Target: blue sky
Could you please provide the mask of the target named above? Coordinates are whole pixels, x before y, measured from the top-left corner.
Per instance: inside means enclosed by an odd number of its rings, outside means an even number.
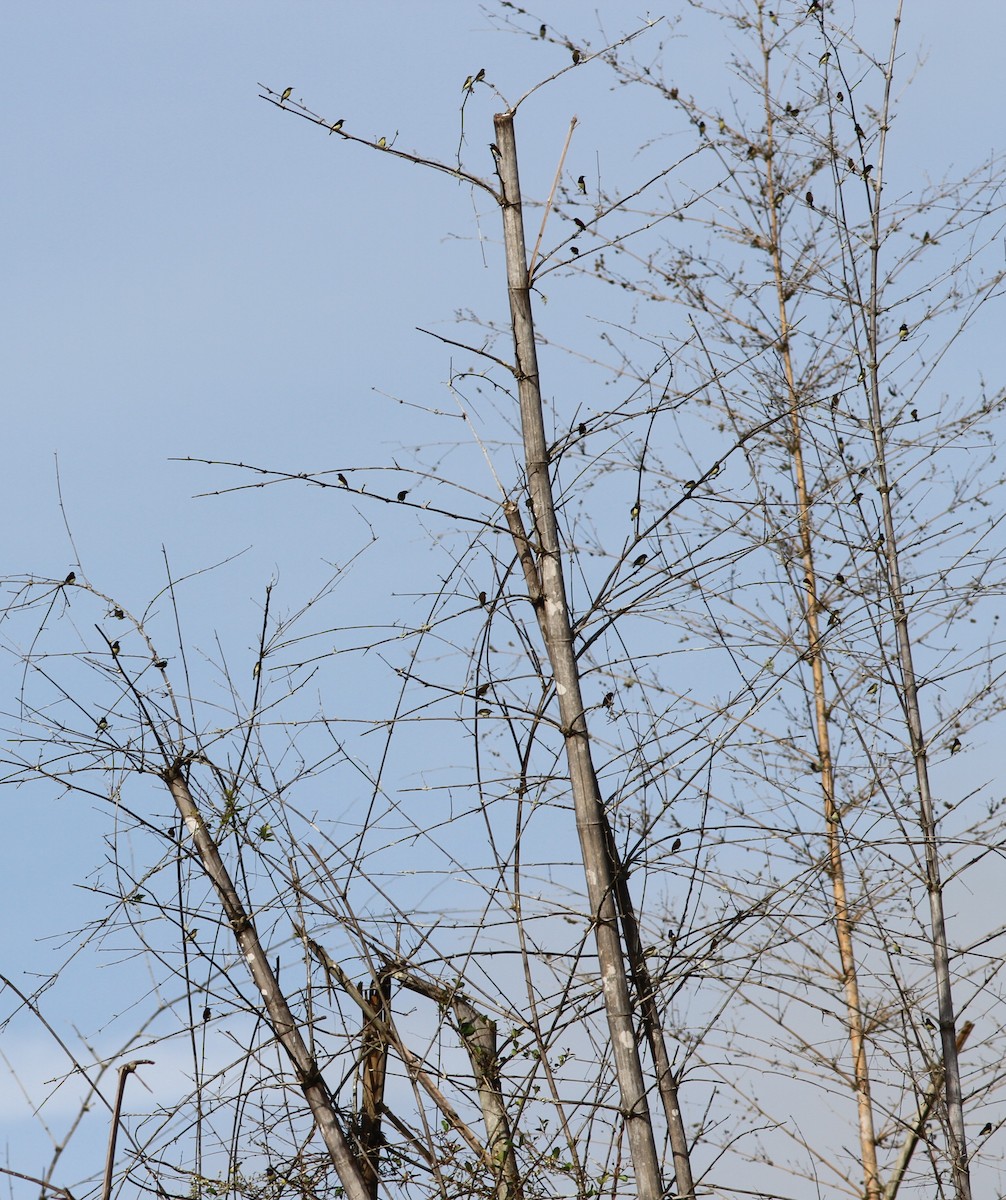
[[[494,32],[475,4],[383,4],[367,16],[350,5],[183,3],[26,6],[6,15],[7,112],[2,128],[7,162],[4,327],[9,459],[3,482],[9,564],[61,576],[73,561],[56,501],[54,455],[59,455],[67,514],[89,571],[113,589],[158,577],[161,544],[195,567],[251,544],[266,563],[289,541],[286,509],[275,501],[206,504],[190,498],[221,476],[169,460],[184,455],[263,461],[298,469],[371,460],[376,446],[409,445],[408,413],[378,398],[382,390],[398,396],[419,382],[430,401],[445,375],[445,355],[414,326],[446,328],[456,308],[499,306],[497,280],[482,265],[469,193],[446,180],[327,139],[258,100],[256,83],[293,87],[312,108],[342,117],[363,135],[399,135],[400,143],[449,159],[458,141],[460,82],[481,65],[509,96],[564,62],[557,48]],[[926,44],[928,60],[900,120],[911,128],[901,139],[937,170],[987,154],[996,137],[996,105],[983,86],[997,74],[994,48],[1004,17],[991,3],[947,12],[935,3],[911,6],[902,44]],[[521,126],[527,189],[542,192],[571,113],[581,116],[571,161],[583,162],[631,116],[597,69],[593,78],[573,73],[527,110]],[[493,105],[485,92],[467,107],[470,145],[486,145]],[[723,51],[689,42],[682,69],[702,72],[704,55]],[[495,243],[495,214],[483,207],[482,235]],[[604,148],[605,166],[618,160],[618,137]],[[234,539],[244,520],[254,525],[254,536]],[[621,6],[600,8],[610,22]]]
[[[62,576],[72,569],[137,610],[164,584],[164,554],[178,576],[242,555],[193,586],[188,618],[195,636],[220,628],[226,650],[251,662],[263,589],[277,578],[285,605],[296,607],[341,565],[362,551],[345,604],[352,622],[392,610],[386,600],[429,562],[424,530],[377,509],[291,486],[216,498],[195,496],[240,480],[224,470],[175,461],[186,456],[242,461],[296,471],[391,465],[446,435],[422,410],[451,410],[448,373],[471,359],[416,331],[417,325],[456,337],[455,312],[471,309],[500,320],[504,313],[495,210],[455,182],[329,137],[260,100],[258,84],[281,89],[366,137],[384,136],[449,162],[457,150],[463,80],[479,68],[511,99],[567,61],[564,50],[499,31],[477,4],[189,2],[127,3],[9,5],[3,19],[4,101],[0,140],[4,170],[2,380],[6,417],[0,497],[4,512],[4,573]],[[927,0],[906,6],[903,41],[907,64],[919,48],[924,63],[903,107],[894,166],[913,187],[921,171],[963,170],[1001,144],[1001,58],[1006,18],[993,0],[953,6]],[[12,974],[53,961],[51,944],[38,941],[98,912],[78,886],[101,855],[105,812],[73,809],[35,792],[30,805],[15,801],[2,859],[8,910],[19,914],[0,938],[0,970]],[[597,68],[571,73],[526,106],[519,121],[525,191],[544,197],[572,113],[580,119],[569,162],[572,170],[631,171],[649,111]],[[489,176],[492,96],[478,90],[465,109],[465,130],[472,169]],[[683,79],[699,81],[725,60],[722,33],[707,25],[707,42],[694,35],[677,47]],[[584,6],[564,0],[541,14],[551,24],[592,28]],[[606,0],[594,7],[608,29],[624,30],[647,15]],[[385,490],[431,494],[430,482],[395,474]],[[46,1050],[25,1054],[46,1080],[59,1073]],[[17,1099],[5,1083],[0,1114],[13,1132]],[[64,1027],[75,1017],[53,991],[51,1015]],[[457,471],[471,478],[473,454]]]

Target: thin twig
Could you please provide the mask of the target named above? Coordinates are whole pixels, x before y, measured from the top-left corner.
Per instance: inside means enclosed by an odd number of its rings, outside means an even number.
[[[567,134],[559,160],[550,193],[544,208],[540,229],[530,259],[528,270],[529,280],[533,280],[535,264],[544,234],[548,218],[551,212],[554,199],[560,180],[564,163],[578,118],[575,114],[571,119]]]
[[[101,1200],[109,1200],[111,1192],[116,1144],[126,1080],[140,1065],[153,1065],[153,1060],[133,1060],[120,1066],[117,1090],[111,1120]]]

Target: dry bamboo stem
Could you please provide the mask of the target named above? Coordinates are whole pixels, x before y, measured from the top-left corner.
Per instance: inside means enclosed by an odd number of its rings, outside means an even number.
[[[634,1018],[615,901],[615,886],[606,837],[606,821],[591,754],[566,595],[541,401],[512,112],[494,117],[497,166],[502,187],[502,211],[509,294],[527,478],[533,512],[541,594],[536,611],[553,672],[587,888],[621,1106],[640,1200],[660,1200],[664,1192],[645,1084],[634,1027]]]
[[[126,1063],[119,1067],[119,1075],[115,1101],[112,1114],[103,1183],[101,1195],[101,1200],[110,1200],[115,1153],[126,1080],[140,1065],[153,1065],[151,1060],[135,1060]]]
[[[496,1200],[521,1200],[523,1189],[513,1143],[513,1136],[509,1118],[504,1104],[499,1069],[496,1024],[474,1007],[459,990],[447,988],[401,970],[394,972],[402,986],[429,998],[445,1009],[453,1008],[460,1037],[471,1062],[487,1132],[487,1145],[496,1177],[495,1190]]]
[[[496,1024],[478,1011],[459,993],[451,1001],[458,1024],[459,1033],[469,1055],[475,1077],[487,1135],[487,1143],[496,1171],[496,1200],[521,1200],[523,1193],[509,1120],[503,1100],[499,1071]]]
[[[943,891],[934,808],[928,769],[928,748],[922,719],[913,654],[913,643],[902,582],[900,550],[895,526],[887,464],[887,435],[882,413],[879,370],[880,348],[879,315],[881,224],[881,205],[891,93],[902,5],[898,2],[885,78],[885,90],[873,183],[870,293],[867,314],[868,373],[871,426],[884,533],[883,548],[901,677],[904,706],[919,799],[919,820],[924,844],[927,889],[930,903],[931,935],[945,1081],[949,1150],[956,1200],[971,1200],[971,1187],[963,1109],[959,1050],[943,901]]]
[[[362,1108],[359,1130],[363,1172],[373,1200],[378,1197],[380,1154],[384,1140],[382,1129],[383,1102],[387,1069],[388,1041],[385,1030],[390,1015],[391,981],[387,975],[382,975],[369,990],[368,1001],[379,1019],[373,1020],[364,1016],[361,1063],[362,1083]]]
[[[883,1191],[879,1171],[873,1101],[854,942],[854,925],[850,912],[845,875],[840,815],[836,799],[834,763],[831,747],[825,674],[819,616],[822,611],[815,560],[811,501],[803,455],[803,434],[799,398],[794,372],[779,227],[773,149],[774,124],[766,58],[764,92],[766,113],[765,200],[771,224],[772,262],[779,309],[779,349],[785,375],[789,407],[791,455],[797,496],[798,528],[804,588],[802,598],[807,644],[805,657],[811,667],[815,726],[835,935],[840,958],[858,1121],[860,1156],[864,1174],[865,1200],[880,1200]]]
[[[679,1102],[677,1082],[668,1055],[654,987],[647,963],[625,871],[619,859],[610,824],[605,813],[606,834],[616,885],[616,895],[632,980],[641,1016],[643,1028],[652,1057],[669,1137],[675,1170],[676,1200],[694,1200],[695,1192],[690,1160],[690,1149]]]
[[[414,1080],[430,1097],[451,1126],[485,1165],[492,1167],[491,1156],[433,1080],[420,1058],[405,1045],[398,1033],[390,1013],[386,1021],[382,1021],[368,999],[350,979],[344,970],[319,943],[308,937],[302,928],[295,926],[295,930],[304,940],[309,951],[322,966],[329,978],[339,984],[360,1008],[366,1018],[379,1028],[380,1033],[394,1050],[411,1073]],[[389,968],[389,974],[399,980],[412,979],[397,968]],[[390,1118],[392,1114],[385,1109],[384,1115]]]
[[[163,776],[192,840],[203,867],[216,892],[227,920],[239,945],[249,971],[262,997],[272,1030],[288,1056],[340,1181],[349,1200],[371,1200],[371,1195],[356,1159],[339,1123],[331,1096],[270,965],[251,918],[241,901],[228,871],[193,799],[181,763],[176,763],[163,772]]]
[[[944,1083],[944,1071],[942,1061],[933,1072],[933,1076],[914,1117],[907,1127],[905,1139],[895,1165],[886,1186],[884,1200],[895,1200],[912,1157]],[[968,1020],[962,1027],[956,1039],[956,1047],[959,1052],[975,1026]]]

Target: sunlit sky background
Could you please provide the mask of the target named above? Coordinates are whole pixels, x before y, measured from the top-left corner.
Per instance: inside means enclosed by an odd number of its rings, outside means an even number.
[[[296,486],[206,499],[195,494],[239,482],[229,471],[176,461],[187,456],[252,463],[295,471],[403,463],[418,443],[446,436],[421,410],[450,408],[451,352],[415,327],[453,336],[455,310],[474,309],[498,319],[505,312],[496,211],[457,182],[342,142],[262,101],[259,83],[292,95],[355,132],[451,161],[458,150],[463,80],[479,69],[510,100],[569,61],[565,49],[508,34],[475,3],[208,1],[7,4],[2,21],[4,97],[0,129],[4,182],[2,318],[4,573],[63,577],[70,569],[137,610],[164,584],[166,555],[176,576],[242,556],[205,579],[191,620],[196,634],[222,628],[226,644],[252,658],[263,588],[276,578],[285,604],[295,607],[370,539],[374,520],[394,551],[369,555],[356,603],[409,590],[408,575],[425,569],[423,528]],[[939,176],[978,163],[1002,141],[1002,62],[1006,17],[995,0],[908,2],[902,32],[906,71],[918,51],[922,65],[899,110],[895,169],[914,187],[923,166]],[[44,938],[73,929],[101,911],[78,886],[102,856],[105,815],[31,791],[4,796],[5,834],[0,846],[6,917],[0,929],[0,970],[24,987],[66,953]],[[518,126],[525,192],[544,197],[572,114],[580,117],[566,173],[631,171],[635,146],[655,135],[631,92],[614,93],[603,67],[590,65],[562,77],[524,107]],[[600,42],[597,25],[613,36],[661,14],[606,0],[589,5],[562,0],[534,17]],[[21,1018],[0,1040],[37,1101],[65,1065],[37,1029]],[[696,21],[677,49],[684,87],[722,69],[723,29]],[[490,176],[491,115],[501,104],[482,88],[465,107],[466,161],[473,171]],[[1,1159],[32,1169],[16,1148],[35,1126],[11,1078],[0,1078]],[[107,998],[96,976],[75,1003],[55,989],[46,1015],[64,1031],[77,1019],[93,1026]],[[852,10],[885,26],[891,5],[836,1],[836,13]],[[986,371],[1003,370],[1002,346],[991,346]],[[432,486],[393,476],[386,491]],[[5,712],[19,683],[4,669]],[[58,1095],[45,1114],[58,1118]]]

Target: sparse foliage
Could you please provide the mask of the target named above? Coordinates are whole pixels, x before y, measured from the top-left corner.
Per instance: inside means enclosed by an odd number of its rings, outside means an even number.
[[[6,641],[22,668],[7,782],[45,781],[107,805],[113,824],[101,882],[111,906],[93,944],[138,947],[153,977],[147,1045],[188,1046],[191,1092],[131,1117],[120,1175],[157,1195],[328,1196],[642,1197],[971,1195],[1001,1184],[1001,1159],[983,1126],[1000,1084],[1003,925],[973,903],[1005,846],[1001,799],[948,762],[997,727],[1006,700],[996,606],[1005,588],[997,446],[1006,394],[960,366],[969,328],[1001,293],[1002,162],[935,184],[890,168],[901,86],[901,6],[893,5],[887,49],[861,46],[828,5],[738,3],[721,12],[694,4],[688,19],[721,21],[734,90],[701,96],[677,82],[663,59],[673,30],[657,23],[599,46],[507,3],[496,18],[509,29],[566,49],[572,69],[640,91],[655,114],[633,179],[591,180],[563,148],[554,182],[518,182],[519,118],[552,95],[544,83],[496,115],[488,165],[464,141],[453,164],[315,112],[286,88],[262,93],[285,114],[312,122],[346,154],[370,150],[456,178],[500,215],[506,325],[472,317],[448,346],[470,362],[450,379],[474,462],[447,477],[417,451],[412,466],[295,476],[257,467],[253,486],[300,482],[436,531],[443,569],[422,584],[421,601],[361,636],[338,616],[350,565],[297,613],[280,614],[270,585],[254,651],[239,669],[220,655],[213,680],[182,637],[187,581],[173,579],[141,616],[99,590],[82,566],[62,580],[10,579]],[[598,305],[605,321],[563,360],[541,302]],[[461,87],[465,135],[493,75],[480,68]],[[541,198],[541,231],[526,233],[529,196]],[[225,1018],[229,1057],[205,1032]],[[415,483],[434,479],[437,503],[418,499]]]

